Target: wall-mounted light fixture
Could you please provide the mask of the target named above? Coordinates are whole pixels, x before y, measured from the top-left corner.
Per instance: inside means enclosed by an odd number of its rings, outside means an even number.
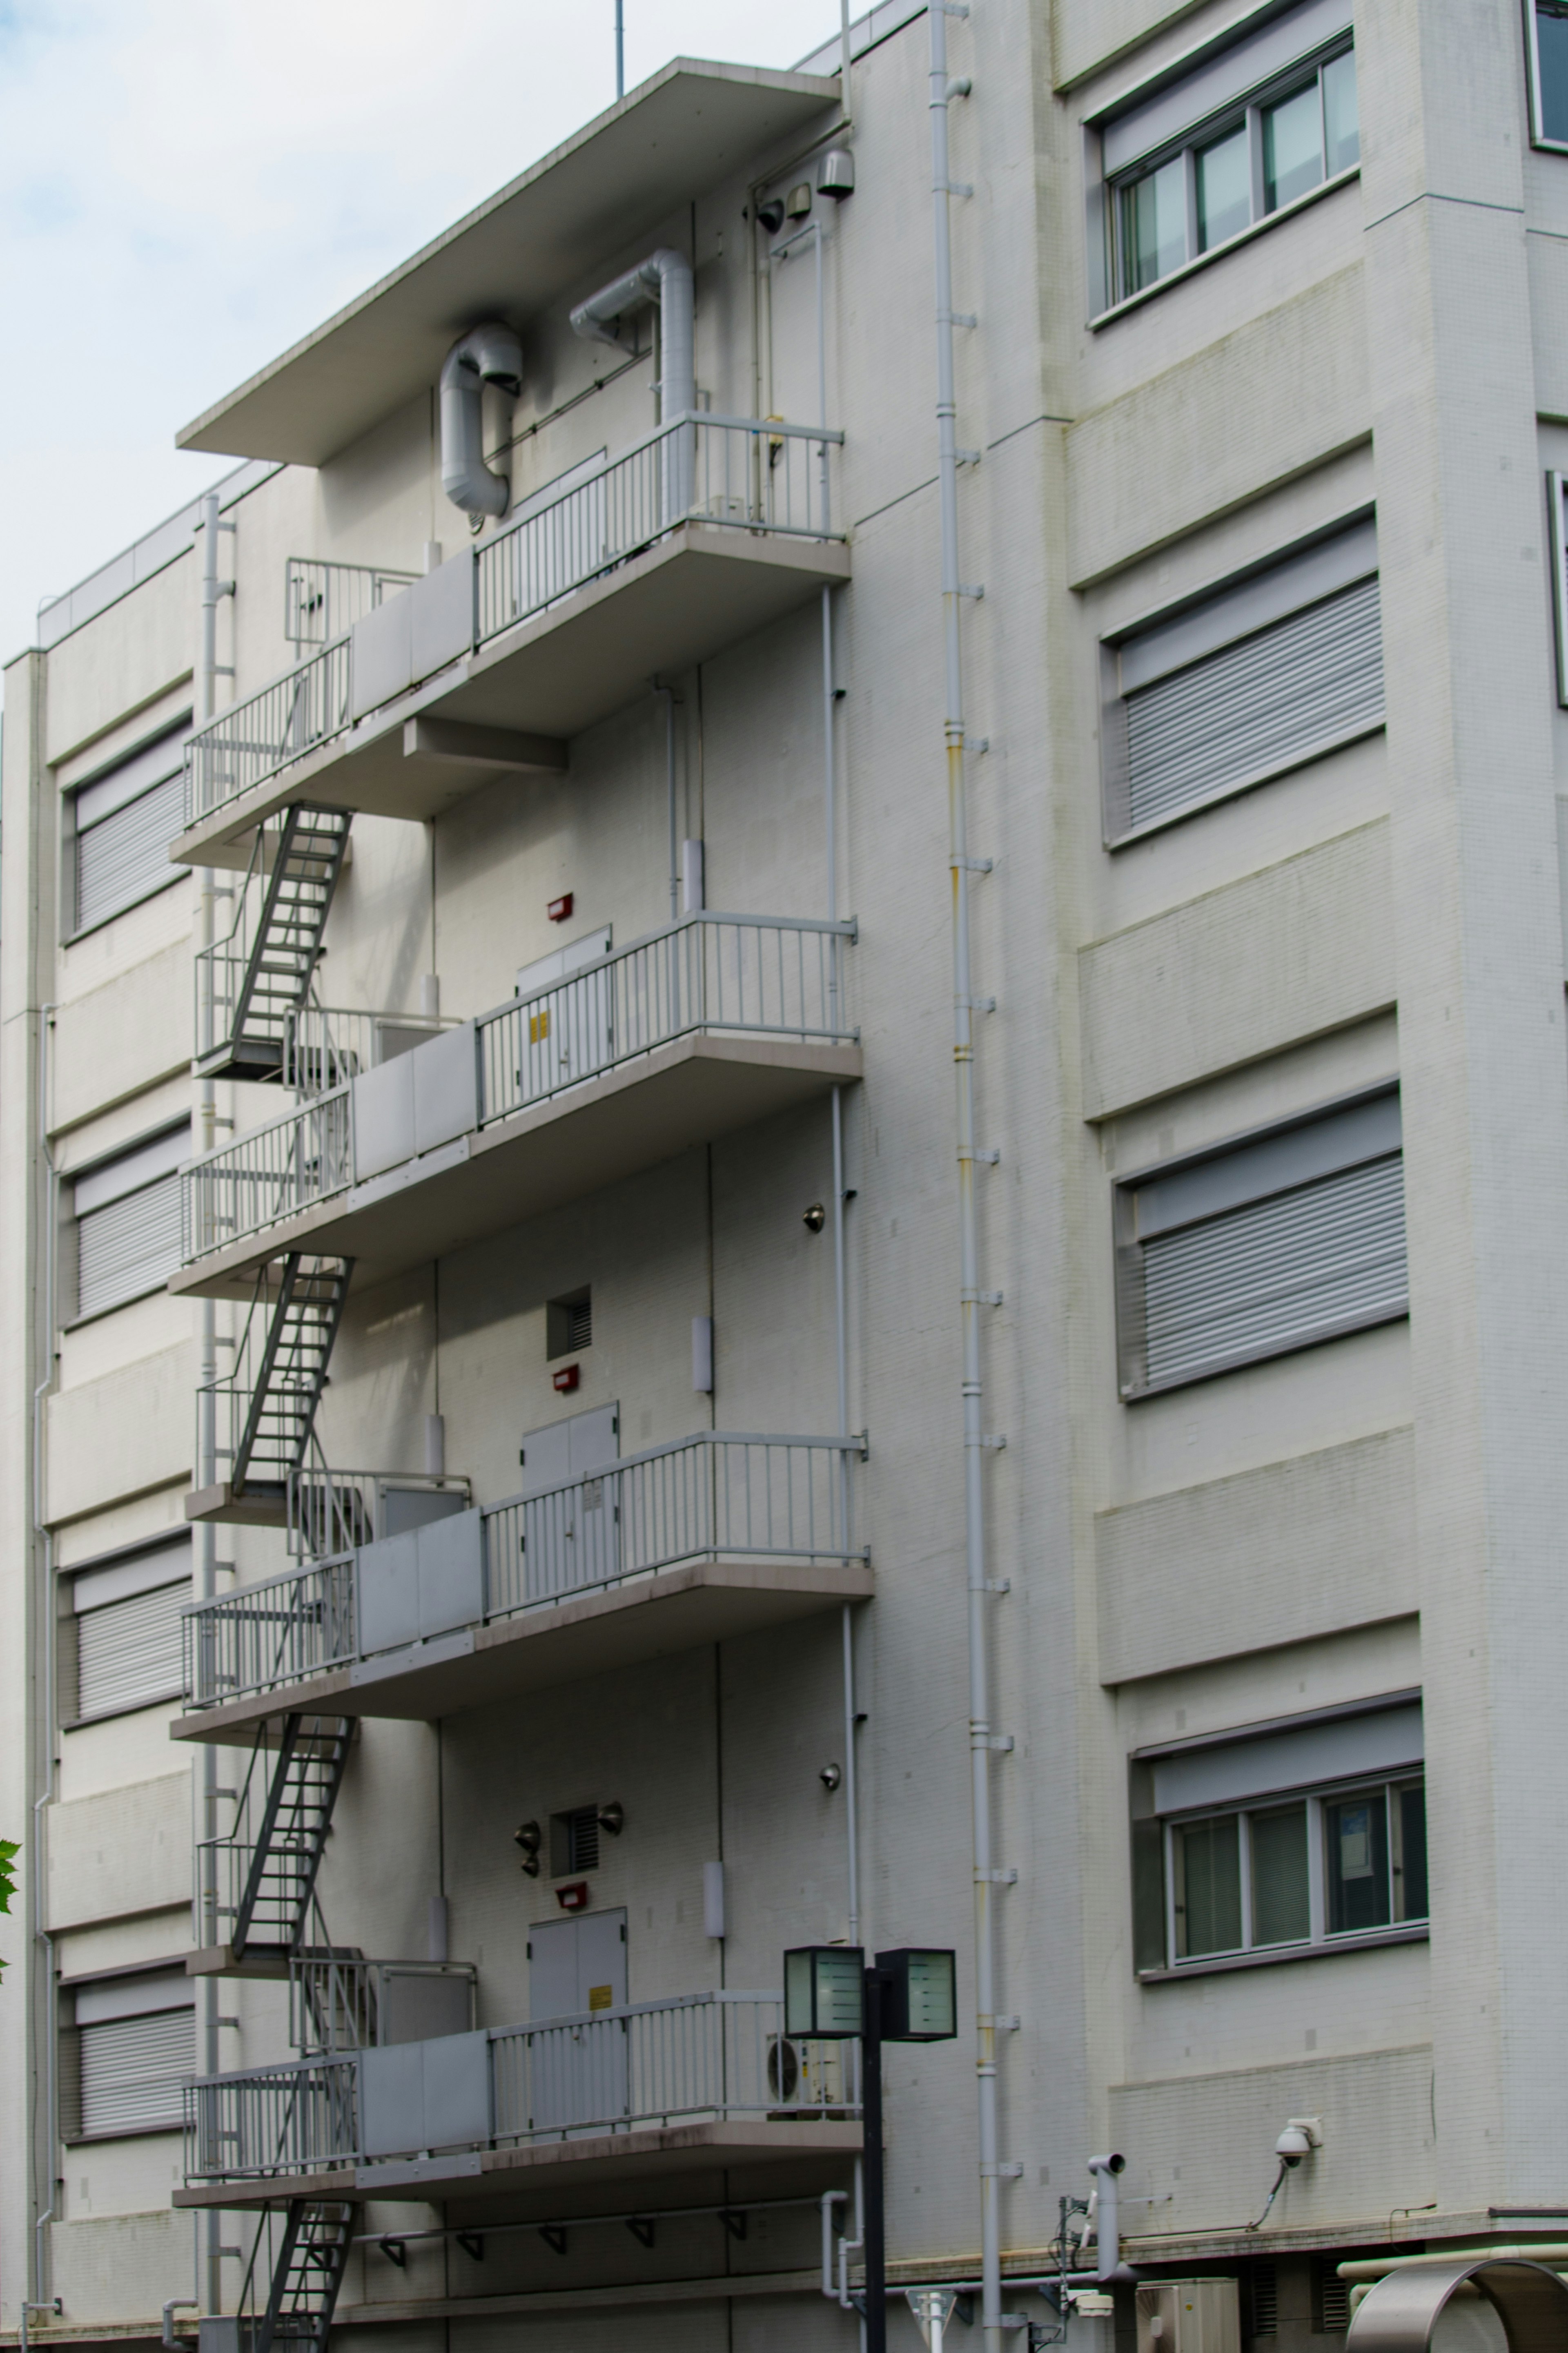
[[[524,1874],[531,1878],[540,1875],[542,1832],[538,1820],[529,1820],[519,1827],[513,1834],[515,1842],[522,1852],[521,1869]]]
[[[758,204],[756,210],[757,220],[770,236],[775,235],[782,227],[784,216],[784,204],[783,199],[773,195]]]
[[[828,1793],[836,1792],[841,1784],[843,1776],[840,1766],[836,1762],[829,1762],[820,1768],[819,1778]]]
[[[813,1202],[803,1213],[803,1222],[811,1233],[819,1234],[824,1230],[826,1214],[825,1205],[820,1202]]]

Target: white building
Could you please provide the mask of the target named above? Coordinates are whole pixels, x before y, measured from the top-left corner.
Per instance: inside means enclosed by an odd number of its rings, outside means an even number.
[[[133,2345],[227,2314],[229,2346],[338,2340],[371,2353],[852,2347],[858,2080],[845,2046],[785,2038],[776,2003],[789,1947],[954,1947],[959,2038],[887,2054],[888,2249],[893,2281],[973,2290],[989,2351],[1054,2326],[1061,2200],[1088,2198],[1093,2152],[1120,2151],[1121,2251],[1143,2280],[1215,2279],[1215,2345],[1307,2353],[1390,2253],[1568,2239],[1563,1779],[1568,1169],[1559,771],[1568,786],[1562,470],[1568,469],[1568,34],[1559,0],[1482,6],[984,0],[931,19],[891,0],[857,26],[847,111],[837,47],[787,74],[677,60],[184,433],[238,470],[54,606],[6,674],[0,977],[5,1566],[0,1831],[22,1838],[26,1898],[5,1949],[0,2268],[5,2340]],[[945,670],[939,355],[955,364],[957,675]],[[947,93],[952,287],[932,276],[931,99]],[[1131,2289],[1073,2318],[1081,2353],[1132,2345]],[[954,972],[973,1089],[973,1133],[953,1112]],[[951,840],[944,743],[965,779],[967,832]],[[974,1195],[975,1256],[961,1257],[960,1162]]]

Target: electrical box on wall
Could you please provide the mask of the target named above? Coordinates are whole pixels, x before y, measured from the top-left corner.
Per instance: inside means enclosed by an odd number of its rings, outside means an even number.
[[[1240,2353],[1239,2290],[1237,2279],[1209,2277],[1140,2284],[1135,2292],[1137,2353]]]

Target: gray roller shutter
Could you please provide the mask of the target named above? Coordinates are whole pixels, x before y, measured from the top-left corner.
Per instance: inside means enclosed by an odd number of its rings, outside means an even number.
[[[1395,1154],[1150,1239],[1142,1249],[1148,1387],[1167,1386],[1407,1312],[1402,1157]]]
[[[195,2006],[188,2004],[154,2013],[79,2026],[80,2125],[84,2138],[138,2130],[153,2131],[178,2127],[183,2122],[183,2084],[195,2070]]]
[[[1311,758],[1380,724],[1384,712],[1378,580],[1373,576],[1126,696],[1129,818],[1133,827],[1147,824]]]
[[[175,1583],[82,1611],[77,1620],[79,1720],[114,1715],[177,1696],[183,1688],[182,1609],[190,1599],[189,1556]]]
[[[84,930],[181,877],[168,860],[168,846],[184,827],[183,730],[152,747],[158,756],[150,761],[142,754],[76,795],[75,929]],[[173,768],[150,784],[143,781],[146,766],[167,769]],[[120,797],[121,779],[138,787],[130,797]]]
[[[172,1173],[117,1200],[78,1216],[78,1314],[85,1317],[160,1287],[182,1262],[181,1180]]]

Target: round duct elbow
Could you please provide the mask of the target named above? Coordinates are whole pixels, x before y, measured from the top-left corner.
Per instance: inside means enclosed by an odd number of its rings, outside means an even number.
[[[522,352],[516,332],[500,322],[489,322],[472,330],[451,347],[440,376],[440,428],[443,491],[453,504],[469,515],[498,517],[505,512],[510,494],[508,481],[486,464],[483,452],[482,396],[485,384],[492,384],[513,397],[521,390]]]

